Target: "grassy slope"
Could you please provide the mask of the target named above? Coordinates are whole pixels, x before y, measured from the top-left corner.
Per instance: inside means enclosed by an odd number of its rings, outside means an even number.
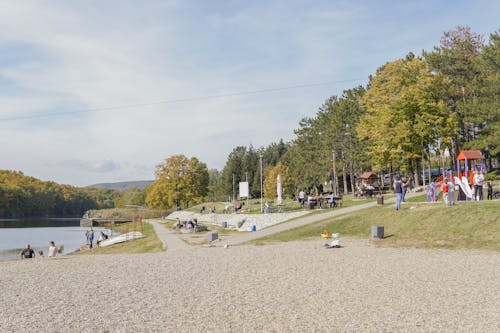
[[[77,254],[108,254],[131,253],[136,253],[157,252],[162,251],[162,244],[154,231],[153,226],[147,223],[143,224],[145,238],[138,239],[101,248],[95,247],[92,251],[87,248],[81,251],[77,252]],[[114,226],[113,229],[121,233],[133,231],[133,223],[125,223]],[[136,230],[141,231],[140,225],[136,225]],[[98,236],[96,233],[96,239]]]
[[[343,236],[365,238],[369,238],[371,226],[377,225],[385,228],[385,238],[377,243],[386,246],[447,248],[465,248],[484,249],[500,251],[500,201],[490,201],[461,203],[452,207],[445,207],[443,203],[429,204],[407,203],[400,212],[395,211],[393,204],[380,207],[375,207],[332,219],[325,220],[309,225],[291,230],[256,241],[255,243],[260,244],[273,241],[288,241],[314,237],[318,237],[323,230],[328,229],[333,232],[338,232]]]
[[[194,212],[199,213],[203,205],[206,208],[205,213],[209,213],[210,207],[215,206],[217,213],[221,214],[226,204],[222,202],[216,202],[214,203],[208,202],[199,204],[186,209],[186,211]],[[347,195],[343,197],[342,207],[348,207],[363,204],[370,202],[376,201],[376,197],[369,199],[353,199],[353,195]],[[298,204],[298,202],[290,199],[285,199],[283,203],[283,212],[289,212],[300,211],[304,209]],[[251,208],[250,214],[260,214],[260,199],[253,199],[248,201]],[[239,202],[245,203],[242,213],[249,213],[246,211],[247,207],[246,201],[243,200]],[[274,213],[277,209],[276,204],[274,202],[271,208]],[[394,196],[393,194],[384,194],[384,197],[387,198]],[[233,205],[230,209],[234,209]],[[231,213],[234,211],[232,210],[229,212]],[[266,200],[264,198],[264,203]]]

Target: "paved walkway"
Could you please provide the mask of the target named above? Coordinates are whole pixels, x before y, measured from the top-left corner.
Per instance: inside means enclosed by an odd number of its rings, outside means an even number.
[[[154,227],[155,232],[160,240],[162,241],[164,249],[168,249],[170,251],[182,250],[186,250],[190,248],[188,244],[172,233],[164,225],[157,220],[150,219],[145,221],[149,223]]]

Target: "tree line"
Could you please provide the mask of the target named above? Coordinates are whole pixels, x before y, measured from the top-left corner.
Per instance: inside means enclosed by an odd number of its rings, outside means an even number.
[[[77,212],[85,205],[122,207],[129,204],[146,205],[151,208],[164,209],[189,206],[206,201],[220,201],[233,200],[237,196],[239,182],[248,181],[250,197],[260,197],[261,185],[261,165],[264,197],[276,197],[276,178],[279,173],[282,179],[284,194],[291,197],[299,190],[330,191],[338,188],[340,192],[349,193],[355,189],[355,179],[364,171],[387,173],[402,172],[412,177],[415,183],[419,182],[424,168],[446,163],[453,168],[456,157],[461,149],[478,149],[485,155],[488,170],[498,166],[500,155],[500,38],[498,30],[491,34],[487,43],[483,36],[475,33],[468,27],[459,26],[453,30],[444,33],[439,44],[430,51],[423,51],[419,57],[410,52],[405,58],[387,62],[370,76],[368,84],[347,89],[339,96],[331,96],[318,109],[314,116],[303,118],[294,131],[295,137],[291,142],[280,141],[261,148],[238,146],[231,151],[222,170],[209,169],[206,164],[194,157],[189,158],[183,155],[171,156],[157,166],[155,182],[144,190],[132,188],[120,193],[78,189],[46,182],[37,189],[13,183],[3,183],[0,178],[0,216],[23,214],[39,215],[57,213]],[[443,160],[444,149],[449,149],[450,158]]]
[[[208,186],[204,189],[205,199],[216,201],[232,199],[240,181],[249,181],[250,196],[260,197],[260,160],[262,157],[264,196],[276,197],[276,175],[281,174],[286,195],[292,196],[300,189],[318,191],[332,190],[337,186],[340,192],[348,193],[355,189],[355,178],[365,171],[389,173],[399,172],[408,174],[416,184],[421,181],[423,169],[446,164],[452,168],[461,149],[478,149],[485,155],[488,170],[498,166],[500,155],[500,107],[499,103],[500,83],[500,38],[498,30],[491,34],[487,43],[483,36],[473,32],[469,27],[458,26],[453,30],[444,33],[439,44],[430,51],[423,51],[420,56],[410,53],[404,58],[388,62],[380,67],[369,79],[367,86],[360,86],[345,90],[340,96],[331,96],[319,108],[314,117],[303,118],[295,131],[295,139],[287,143],[280,141],[261,148],[239,146],[234,148],[221,171],[204,169],[205,176],[208,180]],[[155,200],[159,187],[152,187],[145,202],[154,206],[165,200]],[[180,191],[171,190],[164,195],[179,198]],[[166,181],[161,173],[157,173],[156,185]],[[450,157],[445,160],[443,152],[448,149]],[[201,196],[191,203],[201,201]]]
[[[68,185],[61,185],[51,181],[42,181],[32,177],[26,176],[21,172],[5,170],[0,170],[0,218],[44,217],[75,217],[82,216],[84,212],[90,209],[112,208],[115,204],[114,202],[120,195],[119,191],[86,188],[80,188]]]

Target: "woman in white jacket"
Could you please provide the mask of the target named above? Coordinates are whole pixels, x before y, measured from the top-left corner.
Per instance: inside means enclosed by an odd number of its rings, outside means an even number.
[[[58,249],[55,244],[54,241],[51,241],[49,246],[48,253],[47,257],[53,257],[57,256],[58,250]]]

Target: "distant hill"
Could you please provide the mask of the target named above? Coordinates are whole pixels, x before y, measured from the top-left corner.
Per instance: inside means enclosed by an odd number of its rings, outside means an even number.
[[[127,189],[127,188],[134,187],[141,189],[141,190],[153,183],[154,181],[150,180],[147,180],[143,181],[128,181],[124,182],[106,183],[101,183],[87,186],[85,187],[91,188],[106,189],[123,191]]]

